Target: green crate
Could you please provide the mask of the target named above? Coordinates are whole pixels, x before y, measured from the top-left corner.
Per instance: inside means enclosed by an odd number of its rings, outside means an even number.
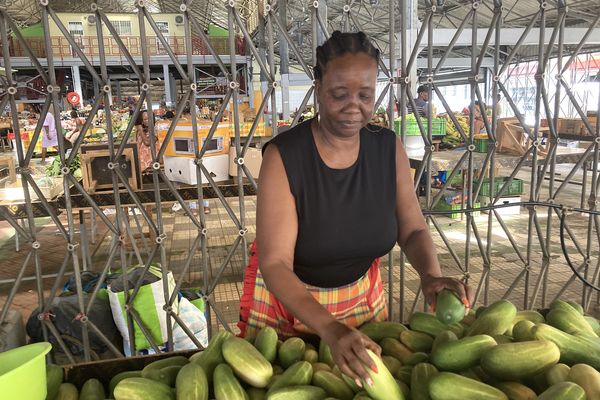
[[[432,136],[446,136],[446,123],[445,119],[441,118],[432,118]],[[418,125],[416,120],[406,120],[406,136],[416,136],[421,135]],[[394,121],[395,131],[397,135],[401,135],[401,119],[399,118]],[[421,120],[426,133],[427,132],[428,126],[428,119],[422,116]]]
[[[515,178],[510,183],[507,189],[503,194],[503,196],[520,195],[523,193],[523,180]],[[491,196],[495,196],[500,190],[508,179],[508,177],[495,177],[494,182],[494,190]],[[480,194],[482,196],[490,197],[490,185],[489,178],[485,178],[481,187]]]
[[[475,148],[475,152],[482,153],[487,153],[488,151],[489,138],[475,138],[474,141]]]
[[[434,207],[434,211],[456,211],[461,210],[462,204],[448,204],[443,201],[441,201]],[[445,216],[457,220],[461,219],[461,214],[465,213],[455,212]],[[481,203],[477,202],[473,204],[473,208],[479,208]],[[472,213],[473,216],[478,216],[481,214],[479,210]],[[466,208],[466,202],[465,205]]]

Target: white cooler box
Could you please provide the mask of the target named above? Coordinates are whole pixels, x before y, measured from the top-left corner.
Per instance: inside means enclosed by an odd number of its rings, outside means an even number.
[[[499,208],[496,210],[500,216],[510,215],[519,215],[521,210],[520,211],[520,206],[516,205],[517,206]],[[493,204],[497,205],[517,203],[521,202],[521,196],[513,196],[511,197],[501,197]],[[480,196],[480,202],[482,207],[486,207],[486,206],[490,205],[491,201],[490,197]],[[489,211],[483,211],[487,213]]]
[[[166,176],[169,180],[193,185],[197,185],[196,166],[193,158],[181,157],[172,157],[164,156],[164,168]],[[203,164],[208,171],[215,182],[221,182],[229,179],[229,154],[210,156],[203,158]],[[202,183],[208,183],[206,177],[202,173]]]

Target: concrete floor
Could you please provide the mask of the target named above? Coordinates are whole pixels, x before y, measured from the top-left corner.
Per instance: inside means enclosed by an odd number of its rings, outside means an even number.
[[[496,300],[506,297],[523,309],[526,292],[529,307],[538,308],[542,306],[542,283],[535,303],[530,303],[542,269],[541,247],[535,236],[530,248],[529,273],[525,274],[525,265],[519,258],[498,221],[494,218],[492,222],[491,265],[487,290],[482,286],[479,302]],[[432,230],[444,275],[462,277],[467,271],[472,285],[478,288],[484,269],[476,238],[471,234],[469,257],[465,253],[466,237],[465,221],[436,216],[436,221],[460,260],[463,269],[459,268],[440,235],[432,225]],[[198,231],[182,211],[172,212],[170,205],[165,205],[163,221],[167,235],[166,253],[169,266],[178,280],[183,279],[183,287],[202,287],[203,279],[201,251],[195,253],[188,274],[181,276],[183,265]],[[397,246],[393,252],[392,274],[389,274],[388,259],[382,260],[382,275],[386,283],[392,282],[391,289],[394,299],[391,308],[394,319],[406,319],[413,308],[423,309],[422,300],[414,304],[419,285],[418,276],[410,266],[399,268],[400,252]],[[237,235],[238,230],[217,198],[210,201],[211,213],[206,216],[208,232],[208,261],[211,281],[217,273]],[[564,299],[582,301],[583,286],[579,280],[572,280],[573,274],[566,264],[560,248],[558,229],[558,218],[554,215],[551,234],[550,261],[546,285],[546,304],[560,293]],[[235,331],[245,265],[241,245],[232,257],[215,289],[213,300],[226,323]],[[39,254],[42,273],[50,276],[44,279],[42,287],[47,298],[55,279],[51,275],[58,270],[66,255],[66,242],[59,236],[53,223],[49,218],[35,220],[42,248]],[[4,304],[7,296],[29,250],[22,245],[19,252],[15,252],[15,232],[6,222],[0,222],[0,306]],[[507,216],[504,221],[522,254],[527,258],[528,212],[522,208],[518,215]],[[25,319],[38,304],[35,281],[27,280],[21,284],[11,307],[20,311]],[[106,260],[110,237],[98,218],[95,241],[90,246],[92,265],[87,267],[93,271],[100,270]],[[573,213],[568,220],[573,234],[585,248],[589,217]],[[246,237],[248,246],[255,237],[256,197],[246,197],[245,205],[248,233]],[[559,198],[559,202],[578,207],[582,186],[570,184]],[[475,217],[475,224],[483,238],[482,245],[487,245],[488,214]],[[592,272],[598,265],[598,231],[594,229],[592,237],[591,262]],[[537,209],[542,234],[546,236],[547,213],[546,209]],[[239,216],[239,205],[237,198],[229,199],[234,212]],[[34,277],[34,263],[29,263],[25,272],[26,277]],[[569,248],[575,262],[581,262],[582,256],[576,256],[574,246],[570,243]],[[528,182],[530,172],[523,170],[518,176]],[[212,312],[211,324],[216,328],[220,324]],[[86,213],[86,232],[90,235],[89,213]],[[130,251],[127,255],[130,264],[135,264],[134,254]],[[569,170],[569,166],[560,166],[559,171],[564,176]],[[594,309],[599,299],[594,295],[590,310]],[[516,282],[514,290],[508,291],[509,286]],[[581,180],[581,172],[574,177]],[[525,194],[530,189],[525,185]],[[401,306],[401,285],[403,289]],[[468,257],[468,270],[465,264]]]

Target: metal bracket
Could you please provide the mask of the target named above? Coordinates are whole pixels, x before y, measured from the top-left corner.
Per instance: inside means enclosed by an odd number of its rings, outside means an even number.
[[[96,3],[92,3],[90,6],[90,8],[92,12],[96,12],[98,9],[98,5]]]
[[[234,89],[234,90],[239,88],[239,83],[234,81],[229,81],[228,85],[230,89]]]
[[[173,310],[172,306],[171,306],[167,304],[166,304],[164,305],[163,306],[163,310],[167,312],[168,313],[172,313],[173,311]]]
[[[594,141],[596,144],[600,144],[600,137],[596,137],[594,140]]]
[[[243,157],[240,157],[235,160],[236,164],[241,166],[241,164],[242,166],[245,162]]]
[[[269,84],[269,87],[273,88],[277,88],[279,86],[278,82],[274,81],[273,82]]]
[[[202,158],[195,158],[194,160],[194,164],[198,166],[202,165],[203,161]]]
[[[41,6],[45,7],[49,5],[49,0],[40,0],[39,2]]]
[[[111,89],[109,85],[104,85],[102,89],[105,93],[110,93],[111,91]]]
[[[272,6],[269,4],[265,4],[264,9],[265,12],[267,13],[271,13],[272,11]]]
[[[226,6],[230,7],[231,8],[235,8],[236,5],[234,0],[229,0],[226,2]]]
[[[155,242],[158,244],[160,244],[164,241],[165,241],[167,237],[165,233],[162,233],[155,238]]]
[[[27,166],[22,166],[24,167],[18,167],[16,168],[16,172],[20,174],[26,174],[31,175],[32,171],[31,167]]]
[[[194,92],[197,90],[197,84],[195,83],[191,83],[190,86],[190,90]]]
[[[545,1],[542,1],[540,4],[540,9],[547,9],[548,5],[549,4]]]
[[[389,79],[388,77],[388,81],[391,85],[392,84],[396,83],[396,78],[394,77],[390,77]]]
[[[475,11],[478,7],[479,9],[480,3],[479,1],[478,1],[474,1],[472,5],[472,7]]]
[[[143,83],[141,86],[141,90],[145,92],[149,90],[149,84],[147,83]]]
[[[207,236],[207,228],[202,228],[200,231],[201,235],[203,236]]]
[[[137,0],[136,4],[138,8],[143,8],[147,5],[145,5],[145,0]]]
[[[72,252],[74,252],[79,245],[80,244],[74,243],[68,243],[67,246],[67,251]]]
[[[159,162],[156,162],[152,163],[152,168],[157,171],[160,170],[161,165],[160,164]]]
[[[348,13],[350,12],[350,6],[347,4],[343,6],[343,12]]]
[[[318,9],[319,7],[319,1],[315,0],[312,4],[313,8]]]
[[[437,9],[437,6],[436,5],[432,5],[430,8],[430,12],[433,13],[435,13]]]
[[[185,13],[187,10],[187,5],[182,3],[183,4],[180,4],[179,8],[180,12]]]
[[[63,165],[61,168],[61,171],[62,175],[66,175],[70,174],[70,170],[67,166]]]
[[[12,87],[8,87],[7,90],[8,94],[13,95],[15,95],[17,93],[17,89],[18,88],[10,86]]]
[[[110,162],[107,163],[107,167],[109,170],[113,170],[118,167],[118,163]]]
[[[239,236],[243,237],[244,236],[245,236],[248,231],[246,228],[242,228],[244,229],[240,229],[239,232]]]
[[[430,77],[427,77],[426,82],[429,84],[433,84],[434,82],[434,80],[432,76],[428,76]]]
[[[474,152],[476,148],[474,144],[470,144],[467,148],[468,151],[470,152]]]
[[[40,242],[36,240],[31,243],[32,248],[37,250],[41,248],[41,246]]]

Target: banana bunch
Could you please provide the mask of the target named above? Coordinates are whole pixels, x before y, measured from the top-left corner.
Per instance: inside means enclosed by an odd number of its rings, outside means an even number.
[[[445,115],[446,132],[446,136],[442,139],[442,143],[448,148],[453,148],[458,146],[463,143],[462,138],[459,132],[454,123],[449,116]],[[468,133],[469,128],[468,119],[467,117],[460,114],[454,114],[459,124],[465,133]]]

